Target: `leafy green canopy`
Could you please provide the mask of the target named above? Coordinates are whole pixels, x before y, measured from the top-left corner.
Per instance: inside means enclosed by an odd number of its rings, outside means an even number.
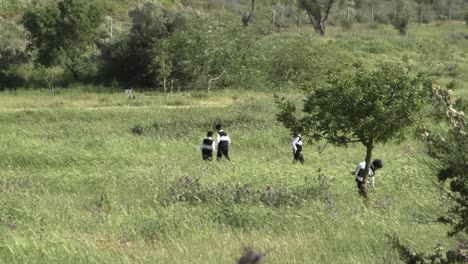
[[[45,5],[37,5],[26,12],[23,19],[24,27],[30,32],[32,45],[37,51],[38,56],[36,61],[46,66],[59,65],[63,65],[71,71],[77,80],[80,70],[85,62],[92,54],[92,46],[98,43],[100,32],[99,26],[103,21],[103,11],[96,1],[78,0],[65,0],[58,2],[50,2]]]
[[[367,146],[371,142],[386,142],[394,138],[403,139],[405,128],[417,121],[418,114],[424,105],[429,91],[430,83],[422,75],[412,76],[403,66],[386,64],[375,70],[367,70],[360,64],[355,64],[354,71],[329,72],[327,84],[311,91],[304,102],[303,117],[297,119],[294,114],[296,108],[291,102],[287,102],[283,99],[277,101],[281,111],[278,115],[278,120],[294,132],[300,131],[318,140],[323,138],[336,145],[346,145],[353,142],[360,142]]]

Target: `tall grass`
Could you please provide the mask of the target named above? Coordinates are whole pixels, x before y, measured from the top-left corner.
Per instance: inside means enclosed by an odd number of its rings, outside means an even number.
[[[0,263],[234,263],[246,245],[266,253],[265,263],[399,263],[388,237],[395,234],[419,251],[430,251],[439,241],[448,247],[455,242],[445,237],[447,227],[432,221],[445,210],[432,173],[421,161],[425,151],[417,141],[409,140],[400,144],[377,145],[374,155],[384,160],[385,166],[378,174],[376,189],[371,190],[372,207],[366,209],[358,196],[353,176],[349,173],[364,156],[364,148],[358,144],[345,149],[328,146],[320,153],[325,143],[312,143],[306,138],[304,147],[305,165],[293,164],[289,134],[274,118],[276,111],[271,94],[256,92],[236,93],[228,91],[201,96],[197,94],[174,94],[168,101],[181,101],[180,105],[165,104],[165,97],[156,93],[138,94],[136,99],[126,99],[122,93],[96,93],[81,91],[59,90],[54,94],[45,94],[41,91],[19,91],[14,95],[5,92],[0,94],[0,176]],[[233,161],[202,162],[199,148],[200,141],[216,122],[223,122],[233,141],[231,152]],[[136,125],[142,126],[142,133],[131,132]]]

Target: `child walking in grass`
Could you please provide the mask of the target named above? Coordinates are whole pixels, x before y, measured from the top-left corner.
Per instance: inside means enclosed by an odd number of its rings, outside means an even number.
[[[350,173],[356,176],[356,180],[359,190],[361,190],[361,185],[364,184],[364,174],[365,170],[366,162],[360,162],[356,167],[354,171]],[[374,188],[375,184],[375,171],[382,168],[383,166],[382,160],[378,159],[375,159],[370,165],[369,170],[368,177],[372,187]]]
[[[223,128],[222,124],[217,124],[215,128],[216,128],[217,132],[217,139],[218,149],[217,156],[217,160],[221,159],[223,155],[230,161],[229,153],[229,149],[231,142],[231,140],[227,133],[223,130]]]
[[[212,137],[213,137],[213,131],[208,131],[207,133],[207,137],[203,139],[200,148],[202,153],[202,157],[204,161],[208,160],[211,161],[213,156],[213,151],[215,151],[215,143]]]
[[[293,157],[295,162],[300,161],[302,165],[304,163],[304,159],[302,153],[302,147],[303,143],[302,142],[302,138],[300,134],[296,134],[292,143],[293,147]]]

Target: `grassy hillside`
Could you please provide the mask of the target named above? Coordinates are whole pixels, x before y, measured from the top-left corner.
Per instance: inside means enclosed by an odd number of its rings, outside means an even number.
[[[440,242],[448,248],[455,242],[446,238],[447,227],[433,221],[444,209],[444,203],[434,182],[435,177],[424,162],[424,148],[417,142],[409,140],[399,144],[377,145],[374,155],[384,160],[385,168],[378,172],[375,189],[371,190],[372,207],[366,209],[359,197],[351,171],[364,157],[364,148],[358,144],[346,149],[314,144],[305,138],[305,165],[293,164],[288,132],[274,120],[275,109],[271,94],[256,92],[228,92],[175,94],[168,98],[152,93],[138,94],[135,100],[127,100],[122,93],[97,93],[77,90],[58,90],[53,96],[47,91],[23,91],[0,94],[0,132],[2,136],[0,140],[0,211],[0,262],[7,263],[232,263],[240,256],[243,246],[250,246],[261,252],[268,251],[265,263],[399,263],[388,237],[396,235],[406,244],[417,250],[430,251]],[[232,161],[202,162],[198,147],[203,136],[217,121],[222,121],[232,139]]]

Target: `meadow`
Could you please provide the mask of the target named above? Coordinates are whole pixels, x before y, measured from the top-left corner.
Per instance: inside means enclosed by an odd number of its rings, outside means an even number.
[[[296,87],[272,91],[265,89],[215,89],[210,93],[199,91],[175,92],[168,96],[156,91],[136,91],[136,99],[127,99],[121,89],[83,86],[69,88],[8,90],[0,92],[0,263],[235,263],[245,246],[265,254],[265,263],[401,263],[391,241],[394,236],[415,251],[432,252],[439,242],[446,248],[453,247],[457,241],[446,236],[449,226],[436,222],[437,217],[444,214],[450,203],[441,190],[426,154],[426,147],[408,131],[408,138],[400,143],[377,144],[373,157],[383,159],[384,168],[377,172],[376,187],[370,190],[371,205],[366,207],[358,194],[354,177],[350,173],[365,156],[365,147],[357,144],[342,149],[304,138],[305,165],[292,163],[291,135],[274,117],[278,111],[273,100],[274,92],[300,102],[303,97],[302,92]],[[400,37],[388,27],[371,30],[359,27],[347,32],[331,27],[327,36],[317,41],[333,43],[334,47],[371,65],[383,61],[397,61],[405,57],[419,70],[434,62],[432,74],[436,83],[445,85],[454,79],[458,84],[457,95],[467,96],[468,74],[466,26],[460,23],[442,24],[419,26],[406,37]],[[199,148],[202,138],[219,122],[223,123],[233,142],[231,149],[232,163],[226,160],[203,162]],[[437,41],[426,45],[426,49],[444,42],[448,49],[422,52],[417,44],[430,39]],[[270,40],[274,42],[283,36],[272,35]]]
[[[384,161],[384,169],[378,172],[375,189],[370,190],[372,205],[366,208],[358,194],[352,171],[356,163],[364,160],[364,147],[356,144],[344,149],[305,140],[305,165],[293,164],[289,132],[275,120],[276,109],[271,93],[244,91],[219,91],[211,93],[176,93],[166,98],[158,93],[137,93],[137,99],[127,99],[121,91],[91,92],[81,89],[59,89],[52,93],[46,89],[0,93],[0,175],[0,222],[0,263],[234,263],[241,254],[243,247],[250,247],[259,252],[266,252],[265,263],[399,263],[397,254],[391,245],[391,237],[398,236],[404,244],[421,251],[432,251],[438,242],[449,248],[455,242],[446,238],[447,227],[434,221],[444,210],[444,203],[432,172],[425,162],[424,146],[411,138],[399,144],[378,145],[374,155]],[[232,163],[225,160],[203,163],[199,149],[200,141],[217,122],[222,122],[233,141],[231,149]]]

